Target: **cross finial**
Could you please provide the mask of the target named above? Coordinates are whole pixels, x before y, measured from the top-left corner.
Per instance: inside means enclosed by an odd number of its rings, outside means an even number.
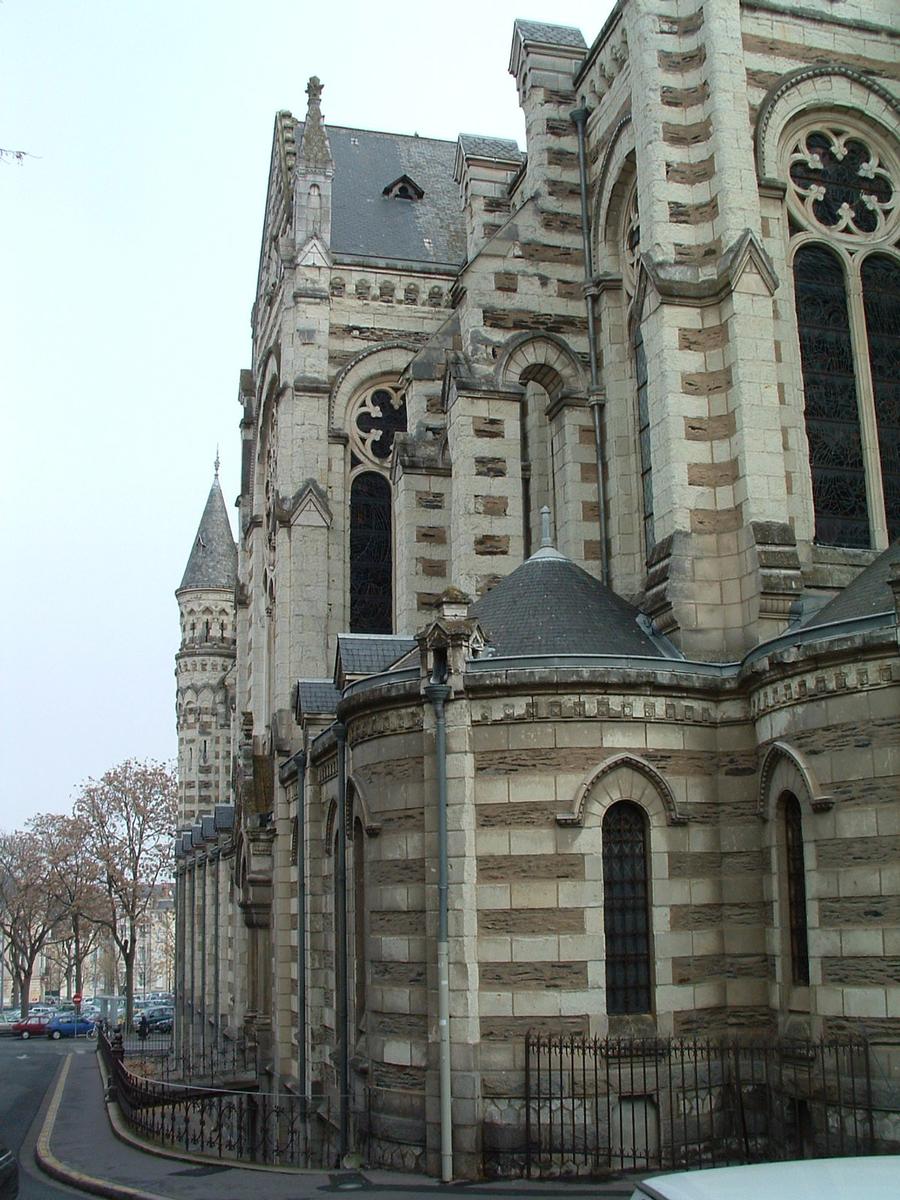
[[[216,454],[214,462],[214,469],[215,479],[218,479],[220,464],[219,448],[218,443],[216,449]]]

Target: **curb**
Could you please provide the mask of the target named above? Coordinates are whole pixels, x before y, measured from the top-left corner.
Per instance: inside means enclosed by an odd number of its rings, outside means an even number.
[[[72,1058],[70,1053],[65,1059],[57,1077],[52,1098],[35,1145],[34,1156],[37,1163],[44,1172],[60,1182],[111,1200],[170,1200],[156,1194],[113,1183],[93,1177],[69,1167],[56,1157],[51,1148],[51,1137],[61,1103],[67,1077],[71,1066]]]

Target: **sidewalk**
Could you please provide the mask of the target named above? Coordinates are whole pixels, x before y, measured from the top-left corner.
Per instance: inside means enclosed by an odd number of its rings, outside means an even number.
[[[442,1185],[431,1178],[378,1170],[342,1171],[301,1170],[281,1171],[225,1166],[205,1159],[168,1157],[138,1145],[120,1118],[117,1105],[106,1102],[96,1054],[70,1055],[62,1062],[35,1148],[35,1158],[44,1171],[58,1180],[86,1192],[116,1200],[299,1200],[337,1192],[377,1193],[381,1200],[450,1192],[470,1196],[527,1197],[536,1200],[579,1196],[628,1198],[634,1185],[626,1180],[604,1183],[593,1181],[506,1181]]]

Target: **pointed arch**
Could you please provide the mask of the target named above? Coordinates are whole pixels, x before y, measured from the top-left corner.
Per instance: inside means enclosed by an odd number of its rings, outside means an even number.
[[[610,778],[606,784],[607,798],[601,806],[604,810],[619,800],[629,799],[644,809],[652,826],[668,825],[675,826],[687,824],[688,818],[679,812],[673,793],[661,774],[643,759],[626,751],[612,756],[590,771],[576,789],[571,810],[556,815],[557,824],[565,826],[579,826],[584,824],[586,800],[607,777],[615,776],[615,789]]]
[[[821,64],[799,68],[787,73],[772,86],[760,106],[754,133],[756,168],[760,182],[777,179],[779,145],[783,130],[792,119],[808,108],[849,108],[857,119],[862,114],[888,131],[896,129],[900,116],[900,100],[880,84],[857,69],[840,64]],[[829,92],[821,91],[823,80],[828,80]]]
[[[596,271],[620,273],[621,267],[616,234],[618,228],[621,205],[628,194],[635,177],[636,167],[634,160],[635,142],[631,114],[627,113],[621,119],[613,131],[601,163],[594,192],[591,219],[594,243],[594,266]],[[611,219],[615,228],[610,228]]]
[[[361,388],[382,379],[391,378],[398,379],[416,353],[416,346],[400,340],[385,343],[362,351],[343,367],[336,377],[329,398],[329,425],[330,429],[346,430],[348,407]]]
[[[361,781],[359,775],[352,772],[348,775],[348,798],[355,802],[356,814],[360,819],[365,833],[370,837],[378,836],[382,828],[381,823],[373,819],[366,787]],[[347,820],[348,828],[351,823],[354,815],[351,807],[348,806]]]
[[[761,765],[757,809],[758,816],[763,820],[768,820],[772,816],[777,799],[783,792],[788,791],[806,800],[813,812],[826,812],[834,806],[834,798],[823,791],[810,765],[803,755],[784,741],[776,741],[769,746],[764,755]]]

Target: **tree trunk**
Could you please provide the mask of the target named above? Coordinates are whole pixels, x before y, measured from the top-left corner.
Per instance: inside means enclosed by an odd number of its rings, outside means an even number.
[[[132,931],[132,937],[127,941],[123,950],[123,959],[125,970],[125,995],[126,1001],[125,1024],[126,1030],[131,1030],[133,1018],[134,969],[136,946]]]
[[[83,966],[80,933],[80,920],[77,912],[73,918],[74,958],[75,994],[83,995],[83,985],[82,972]]]
[[[30,966],[19,972],[20,1000],[20,1013],[23,1020],[28,1016],[33,968]]]

